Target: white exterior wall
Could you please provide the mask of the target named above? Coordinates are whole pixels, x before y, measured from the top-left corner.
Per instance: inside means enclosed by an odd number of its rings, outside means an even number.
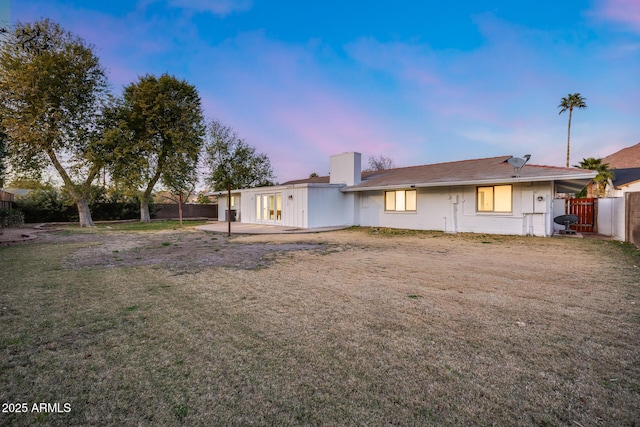
[[[609,236],[621,241],[625,240],[625,197],[618,197],[616,198],[602,198],[598,199],[597,219],[598,233],[605,236]]]
[[[340,192],[340,187],[336,186],[326,186],[320,187],[312,185],[309,189],[309,222],[308,228],[313,228],[329,226],[333,226],[354,225],[354,220],[355,210],[354,201],[357,196],[353,193],[344,193]]]
[[[218,196],[218,222],[226,222],[228,218],[226,218],[228,206],[227,194]],[[241,193],[232,193],[232,197],[234,198],[234,205],[231,209],[236,211],[236,221],[241,221]]]
[[[624,193],[629,192],[636,192],[640,191],[640,181],[636,181],[622,186],[618,189],[611,190],[608,194],[612,197],[624,197]]]
[[[565,215],[567,211],[566,206],[566,199],[559,198],[557,199],[553,199],[552,214],[552,219],[551,217],[553,228],[554,233],[561,230],[565,229],[564,225],[557,224],[553,222],[553,218],[561,215]]]
[[[279,225],[286,226],[304,228],[308,228],[308,193],[306,187],[288,186],[273,186],[242,190],[242,222],[246,223]],[[266,221],[257,219],[256,210],[256,198],[263,194],[275,194],[279,192],[282,196],[281,221]]]
[[[353,201],[355,196],[351,194],[344,194],[340,192],[341,186],[325,184],[302,184],[298,185],[265,187],[242,190],[242,202],[241,211],[242,223],[270,224],[301,228],[312,228],[341,225],[352,225],[354,216]],[[256,214],[256,198],[263,194],[273,194],[282,193],[282,204],[281,221],[258,221]]]
[[[362,193],[359,203],[359,224],[365,226],[376,226],[412,229],[437,230],[454,233],[459,232],[548,236],[552,234],[551,217],[552,185],[548,183],[533,183],[513,184],[512,213],[477,213],[476,208],[476,186],[460,186],[417,189],[417,212],[384,212],[384,191],[380,190]],[[538,201],[538,196],[543,199]]]

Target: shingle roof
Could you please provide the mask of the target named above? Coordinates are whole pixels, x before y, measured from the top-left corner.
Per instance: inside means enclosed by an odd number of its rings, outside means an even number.
[[[326,184],[330,183],[330,178],[327,174],[327,176],[323,176],[301,179],[288,181],[280,184],[281,185],[309,184]],[[374,174],[379,173],[379,171],[363,171],[361,174],[362,180],[366,179]]]
[[[608,156],[604,158],[602,163],[608,163],[611,168],[633,168],[640,167],[640,142],[638,144],[625,148]]]
[[[366,178],[359,184],[348,188],[352,190],[412,185],[419,186],[433,186],[482,182],[533,181],[570,179],[584,179],[593,177],[597,173],[580,169],[526,164],[519,172],[519,177],[515,178],[515,169],[506,161],[513,156],[500,156],[489,158],[468,160],[409,167],[392,169],[376,172]]]
[[[293,180],[282,183],[279,185],[287,185],[304,184],[311,183],[328,184],[329,182],[329,176],[322,176],[318,177],[308,178],[303,179]]]
[[[614,176],[613,183],[616,187],[640,180],[640,166],[635,168],[622,168],[613,170]]]
[[[511,156],[500,156],[489,158],[467,160],[390,169],[378,171],[372,171],[362,172],[361,183],[346,188],[347,191],[355,191],[379,188],[388,188],[404,186],[435,186],[487,182],[539,181],[548,180],[587,180],[584,184],[596,175],[596,172],[575,168],[545,166],[526,164],[519,172],[519,178],[515,178],[515,169],[506,162]],[[326,184],[330,182],[330,176],[322,176],[285,182],[280,185],[308,184],[319,183]]]

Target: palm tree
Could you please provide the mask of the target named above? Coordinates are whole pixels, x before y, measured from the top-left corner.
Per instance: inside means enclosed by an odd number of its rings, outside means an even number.
[[[561,99],[561,103],[557,106],[561,109],[559,113],[560,115],[569,109],[568,131],[567,154],[566,165],[567,169],[569,166],[570,150],[570,134],[572,115],[573,109],[576,108],[582,109],[587,107],[586,102],[585,104],[586,98],[582,97],[579,93],[568,94],[568,96]]]
[[[584,158],[578,165],[574,165],[574,167],[578,167],[584,169],[597,171],[598,173],[593,179],[593,183],[595,184],[597,197],[602,197],[606,187],[605,186],[608,181],[615,179],[614,171],[610,169],[608,163],[602,163],[602,158]]]

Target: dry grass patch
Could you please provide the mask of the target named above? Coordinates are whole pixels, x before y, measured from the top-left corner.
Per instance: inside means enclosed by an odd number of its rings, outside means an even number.
[[[640,357],[638,351],[640,329],[638,256],[626,247],[599,241],[421,233],[396,236],[370,234],[370,230],[349,230],[325,234],[233,237],[185,232],[154,233],[143,239],[121,232],[55,236],[40,244],[0,249],[0,266],[12,276],[0,286],[1,348],[0,389],[8,402],[71,402],[71,414],[1,414],[3,425],[86,425],[542,425],[633,425],[640,417]],[[122,256],[124,266],[110,259]]]

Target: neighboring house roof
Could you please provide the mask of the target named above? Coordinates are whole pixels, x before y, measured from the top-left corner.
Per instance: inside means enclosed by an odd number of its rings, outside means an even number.
[[[595,176],[596,172],[582,169],[533,165],[528,164],[521,168],[516,178],[514,168],[506,162],[513,156],[501,156],[495,157],[391,169],[375,172],[364,178],[359,184],[346,188],[345,191],[364,191],[368,190],[411,186],[420,187],[432,187],[454,185],[540,181],[556,181],[559,186],[558,191],[563,192],[572,192],[579,191]]]
[[[30,189],[10,188],[5,188],[4,191],[11,193],[19,197],[22,197],[27,195],[34,190]]]
[[[608,163],[611,168],[621,169],[625,168],[635,168],[640,167],[640,142],[638,144],[625,148],[621,150],[603,158],[602,163]]]
[[[640,167],[633,168],[622,168],[613,170],[614,176],[613,183],[615,187],[622,186],[636,181],[640,181]]]

